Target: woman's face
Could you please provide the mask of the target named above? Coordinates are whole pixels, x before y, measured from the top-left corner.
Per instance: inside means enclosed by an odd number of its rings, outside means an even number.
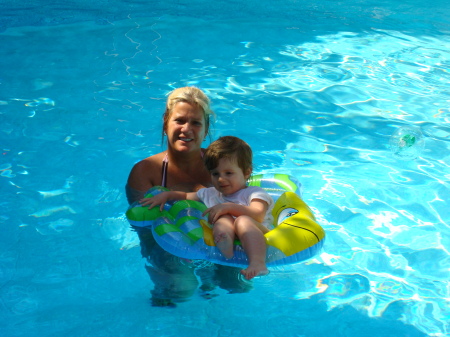
[[[174,107],[168,119],[166,130],[168,141],[168,146],[177,151],[187,152],[200,149],[203,141],[206,135],[206,130],[204,116],[202,109],[199,106],[184,102],[179,102]]]

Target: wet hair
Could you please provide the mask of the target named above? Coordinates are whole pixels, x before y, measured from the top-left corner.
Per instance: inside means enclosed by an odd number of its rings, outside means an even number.
[[[236,162],[245,175],[248,171],[252,172],[252,151],[250,146],[244,141],[239,138],[232,136],[223,136],[218,139],[209,145],[204,154],[203,160],[207,169],[211,171],[219,165],[219,160],[223,158]]]
[[[205,135],[208,135],[210,125],[210,121],[214,115],[214,114],[210,107],[210,100],[203,91],[196,87],[182,87],[174,90],[169,94],[166,104],[166,109],[163,115],[163,138],[167,129],[167,125],[170,117],[176,104],[182,102],[188,103],[194,105],[196,105],[202,109],[204,119],[205,123]]]

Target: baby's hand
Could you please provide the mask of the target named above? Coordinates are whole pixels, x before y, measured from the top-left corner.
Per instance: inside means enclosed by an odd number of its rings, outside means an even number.
[[[223,203],[211,207],[205,210],[202,215],[204,216],[209,213],[208,217],[208,221],[212,224],[214,224],[222,215],[229,214],[229,204],[227,203]]]
[[[146,206],[149,205],[148,209],[152,209],[158,205],[160,205],[160,211],[162,211],[164,207],[164,205],[169,199],[170,193],[168,192],[162,192],[150,198],[144,198],[139,201],[142,206]]]

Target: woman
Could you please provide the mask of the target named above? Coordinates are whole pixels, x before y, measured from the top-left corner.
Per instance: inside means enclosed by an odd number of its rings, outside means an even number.
[[[165,112],[163,116],[163,137],[167,136],[167,150],[144,159],[134,165],[130,173],[126,187],[127,200],[130,204],[143,198],[146,191],[154,186],[162,186],[175,190],[191,192],[211,185],[210,174],[204,165],[202,160],[203,152],[201,145],[208,133],[211,119],[213,114],[208,97],[199,89],[194,87],[183,87],[175,90],[168,96]],[[150,229],[146,228],[137,229],[141,244],[141,254],[147,259],[146,268],[154,284],[152,292],[152,304],[156,306],[174,306],[174,301],[190,298],[199,285],[191,265],[185,261],[166,252],[155,242]],[[238,269],[221,266],[217,266],[213,276],[207,268],[196,271],[203,283],[202,290],[209,290],[213,288],[212,277],[217,278],[218,273],[222,274],[216,281],[218,285],[232,292],[239,292],[248,291],[250,284],[240,282],[236,284]]]
[[[163,137],[167,136],[168,150],[144,159],[135,164],[129,175],[126,191],[129,204],[142,199],[146,191],[154,186],[162,186],[184,191],[194,191],[202,187],[208,186],[211,182],[209,173],[203,164],[202,158],[203,150],[200,146],[209,132],[210,119],[213,113],[210,108],[210,102],[208,98],[200,89],[193,87],[177,88],[169,95],[163,117]]]

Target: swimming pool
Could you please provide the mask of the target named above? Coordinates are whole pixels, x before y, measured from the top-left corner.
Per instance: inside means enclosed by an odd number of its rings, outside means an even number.
[[[448,2],[415,0],[407,4],[384,1],[257,1],[179,1],[167,3],[136,1],[63,2],[26,1],[2,3],[0,81],[1,198],[0,225],[0,335],[5,336],[243,336],[446,336],[450,330],[450,234],[448,213],[450,150],[450,68]],[[213,139],[229,133],[244,138],[254,148],[257,172],[286,172],[299,178],[304,186],[304,199],[313,209],[328,235],[321,256],[254,281],[251,292],[230,295],[218,288],[209,301],[198,295],[174,308],[156,308],[149,305],[150,280],[146,274],[135,236],[122,216],[127,207],[123,187],[132,163],[161,149],[160,118],[167,91],[183,85],[198,85],[210,95],[217,117]],[[389,140],[401,126],[420,127],[425,144],[417,159],[402,159],[390,151]]]

